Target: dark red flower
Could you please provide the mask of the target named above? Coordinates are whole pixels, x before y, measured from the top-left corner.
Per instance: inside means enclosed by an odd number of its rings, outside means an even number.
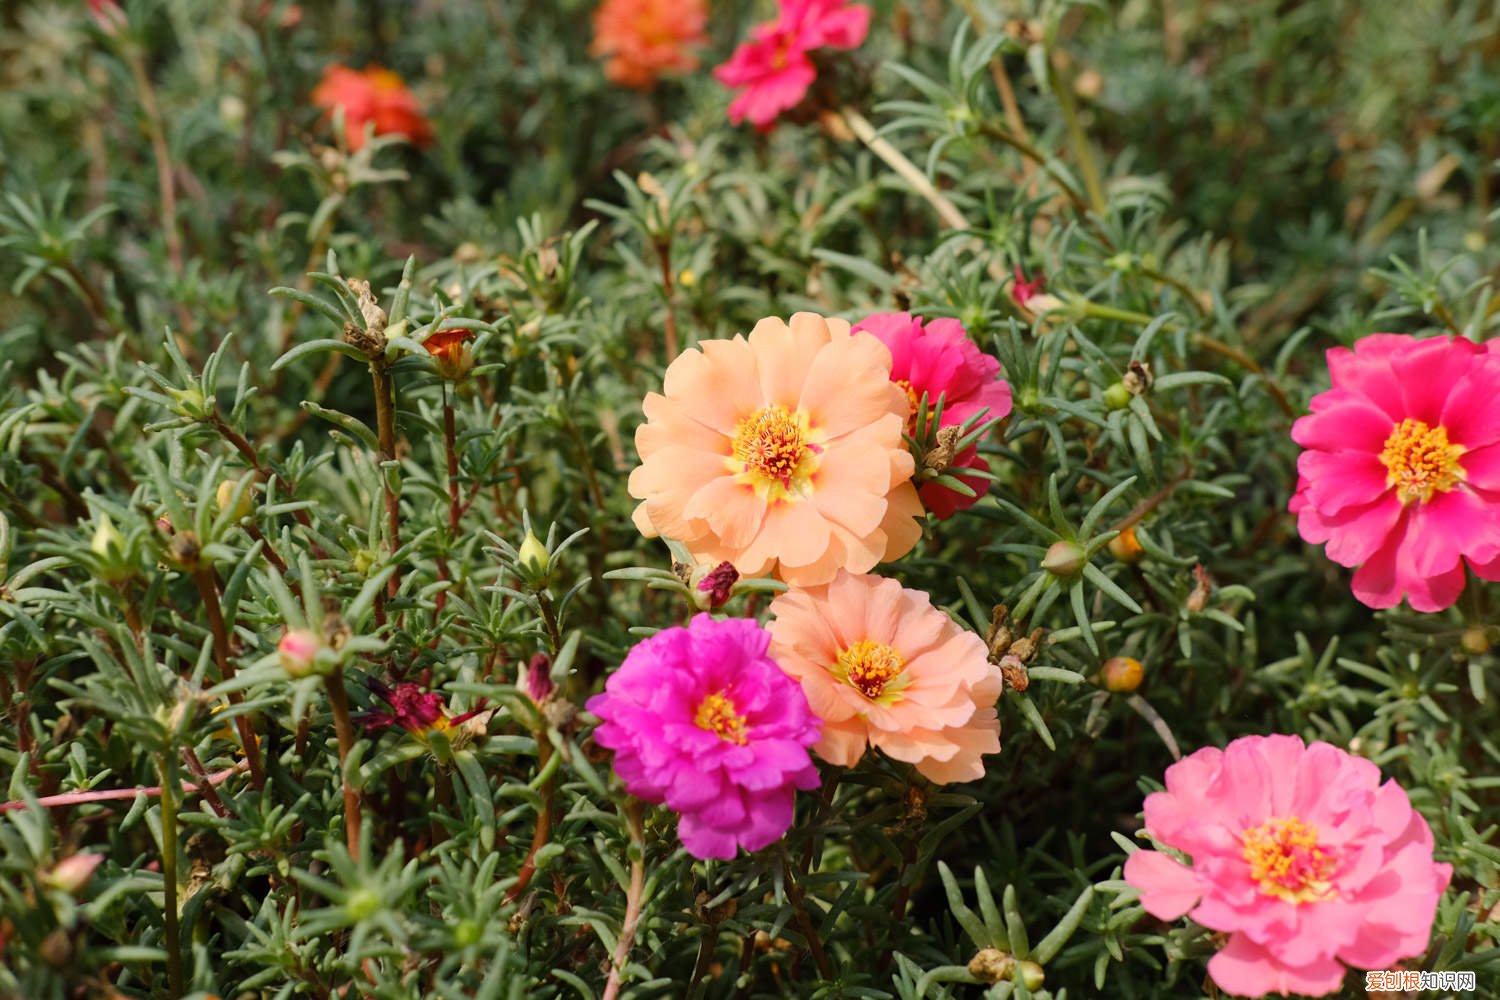
[[[547,654],[540,652],[532,656],[524,672],[524,687],[531,699],[539,705],[553,694],[555,686],[550,675],[551,661]]]
[[[393,711],[387,712],[376,711],[362,714],[357,719],[369,732],[377,732],[395,724],[424,740],[430,731],[446,732],[477,714],[478,710],[451,718],[446,712],[446,705],[443,696],[435,692],[425,691],[416,683],[404,682],[396,684],[394,689],[375,678],[366,678],[366,686],[390,706]]]
[[[700,592],[710,594],[709,603],[711,608],[716,609],[723,605],[730,597],[731,589],[738,579],[740,575],[731,562],[723,561],[699,581],[698,588]]]

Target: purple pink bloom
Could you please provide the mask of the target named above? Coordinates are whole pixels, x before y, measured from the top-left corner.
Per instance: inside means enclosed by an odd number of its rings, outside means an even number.
[[[1012,397],[1009,384],[1000,378],[1001,362],[980,350],[957,320],[946,317],[924,321],[904,312],[870,315],[852,329],[871,333],[892,352],[891,380],[905,392],[909,405],[906,433],[915,434],[915,419],[922,396],[927,395],[931,413],[941,396],[943,400],[942,427],[956,426],[984,410],[983,420],[999,419],[1011,413]],[[927,510],[942,519],[973,505],[987,492],[988,480],[967,476],[952,472],[976,493],[970,498],[933,482],[919,488],[919,496]],[[987,473],[989,465],[978,455],[977,446],[971,446],[952,458],[951,466]]]
[[[1323,742],[1305,745],[1298,736],[1244,736],[1223,749],[1204,748],[1166,770],[1166,789],[1145,800],[1145,830],[1158,843],[1185,857],[1154,850],[1138,850],[1128,858],[1123,872],[1149,914],[1168,921],[1187,915],[1200,925],[1229,935],[1226,946],[1209,961],[1209,974],[1222,989],[1236,995],[1261,996],[1269,993],[1325,995],[1339,989],[1347,966],[1379,970],[1426,951],[1438,901],[1451,877],[1451,865],[1434,862],[1432,831],[1398,784],[1382,780],[1377,765]]]
[[[809,53],[820,48],[854,49],[863,42],[869,30],[870,8],[840,0],[781,0],[779,18],[753,27],[750,41],[744,43],[713,73],[720,82],[738,91],[728,110],[731,122],[737,124],[747,119],[758,129],[767,132],[777,117],[800,103],[818,75]]]
[[[1500,356],[1467,340],[1375,334],[1327,353],[1333,388],[1312,398],[1311,413],[1295,422],[1291,437],[1305,449],[1298,460],[1299,483],[1290,504],[1304,541],[1326,545],[1329,559],[1354,568],[1353,590],[1357,599],[1374,608],[1391,608],[1405,598],[1414,610],[1428,612],[1450,607],[1464,588],[1467,567],[1486,580],[1500,580],[1500,398]]]
[[[719,621],[700,613],[685,627],[669,628],[637,644],[607,681],[604,693],[591,697],[586,709],[605,721],[593,732],[596,743],[615,751],[614,767],[629,793],[645,801],[666,805],[679,814],[678,835],[689,852],[699,858],[733,859],[738,848],[756,851],[780,838],[792,824],[795,791],[815,789],[821,782],[806,748],[818,739],[819,727],[798,687],[767,655],[771,635],[748,618]]]

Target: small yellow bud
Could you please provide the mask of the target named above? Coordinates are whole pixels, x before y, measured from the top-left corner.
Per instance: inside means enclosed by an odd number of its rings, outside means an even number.
[[[1474,655],[1481,655],[1490,651],[1492,644],[1488,630],[1482,626],[1471,626],[1463,632],[1460,641],[1463,649],[1468,653]]]
[[[217,487],[216,498],[219,509],[230,513],[231,520],[237,523],[252,513],[254,507],[253,498],[253,487],[248,485],[239,495],[237,502],[235,494],[239,484],[237,480],[225,480]]]
[[[1138,689],[1144,677],[1144,668],[1141,662],[1131,657],[1115,657],[1108,660],[1102,665],[1098,679],[1100,684],[1107,690],[1113,693],[1131,693]]]
[[[1119,561],[1128,564],[1137,564],[1146,556],[1144,550],[1137,537],[1135,527],[1130,527],[1123,531],[1108,543],[1109,552]]]

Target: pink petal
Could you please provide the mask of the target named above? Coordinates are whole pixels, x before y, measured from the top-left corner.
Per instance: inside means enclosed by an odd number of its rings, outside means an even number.
[[[1203,892],[1198,876],[1188,867],[1163,852],[1152,850],[1139,850],[1128,856],[1124,868],[1124,879],[1141,892],[1141,904],[1151,915],[1164,920],[1174,920],[1184,915],[1198,902]]]
[[[1345,967],[1330,957],[1299,966],[1285,965],[1268,949],[1251,941],[1246,935],[1237,933],[1232,935],[1227,946],[1211,959],[1208,966],[1210,976],[1221,988],[1235,995],[1258,997],[1271,993],[1298,993],[1313,996],[1323,996],[1338,990],[1344,979]]]

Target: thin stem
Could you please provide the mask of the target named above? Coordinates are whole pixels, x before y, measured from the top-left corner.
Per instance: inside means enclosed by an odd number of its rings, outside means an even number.
[[[645,850],[641,804],[633,798],[628,800],[624,811],[631,838],[629,853],[631,857],[631,869],[624,920],[612,961],[609,975],[601,1000],[616,1000],[620,991],[622,973],[632,947],[641,915],[645,876]]]
[[[343,193],[335,193],[329,196],[337,202],[334,208],[323,214],[323,222],[318,231],[313,234],[308,257],[297,287],[304,292],[311,288],[311,280],[307,274],[321,268],[328,246],[328,241],[336,221],[337,207],[344,199]],[[289,308],[281,330],[279,353],[285,353],[289,348],[298,322],[306,306],[300,301],[295,299]],[[341,356],[335,352],[330,361]]]
[[[164,884],[164,941],[167,958],[169,985],[168,1000],[175,1000],[182,996],[184,985],[183,966],[178,915],[177,816],[176,796],[171,789],[178,783],[174,780],[172,758],[164,753],[158,761],[162,784],[160,788],[161,849],[161,867]]]
[[[857,110],[846,106],[838,113],[856,137],[906,181],[933,207],[945,224],[952,228],[963,230],[970,228],[969,222],[958,208],[930,182],[924,173],[894,146],[877,134],[875,128]]]
[[[548,774],[538,792],[543,800],[532,842],[518,874],[516,882],[507,891],[504,900],[507,904],[516,901],[526,890],[536,873],[536,855],[548,843],[553,805],[553,772],[548,772],[547,766],[552,753],[552,747],[543,730],[535,733],[538,750],[538,770]]]
[[[1257,361],[1237,348],[1204,334],[1196,334],[1193,339],[1195,344],[1232,360],[1247,370],[1259,376],[1281,411],[1289,418],[1296,417],[1296,410],[1292,405],[1285,393]]]
[[[1044,169],[1060,189],[1079,215],[1086,217],[1089,207],[1083,196],[1056,171],[1047,155],[1024,138],[991,123],[984,122],[979,125],[981,133],[1014,149],[1027,159]]]
[[[146,122],[155,162],[161,207],[161,222],[168,255],[174,272],[181,274],[184,268],[182,243],[177,224],[176,197],[172,165],[163,127],[163,121],[153,88],[139,48],[131,41],[124,46],[123,54],[136,86]]]
[[[218,816],[222,817],[226,816],[228,811],[211,782],[209,776],[200,760],[192,748],[184,746],[181,750],[181,755],[190,772],[200,780],[199,788],[204,792],[204,799]]]
[[[351,786],[347,772],[347,764],[355,740],[347,692],[344,682],[342,667],[324,677],[337,736],[346,830],[346,845],[351,856],[357,856],[361,839],[362,817],[359,792]]]
[[[209,425],[234,448],[257,473],[262,480],[269,484],[274,479],[280,478],[270,467],[262,462],[256,448],[242,435],[227,423],[216,411],[208,418]],[[296,521],[311,532],[312,525],[311,518],[305,510],[300,509],[292,512]],[[321,559],[325,555],[317,542],[312,540],[313,557]],[[284,480],[280,480],[286,485],[291,486]]]
[[[1058,72],[1054,81],[1054,92],[1057,96],[1069,136],[1093,211],[1101,218],[1106,215],[1108,207],[1092,148],[1080,122],[1075,99],[1072,91],[1073,81],[1071,72]]]
[[[383,358],[371,362],[370,369],[375,397],[380,463],[394,462],[396,458],[394,384]],[[382,467],[380,474],[387,516],[390,553],[394,554],[400,548],[400,502],[398,494],[391,487],[389,477]],[[398,566],[390,577],[387,588],[387,598],[394,598],[399,591],[400,571]]]
[[[669,362],[677,357],[679,352],[679,341],[675,305],[675,289],[670,258],[671,241],[669,235],[654,241],[654,245],[658,258],[666,305],[665,327],[666,355]]]
[[[792,867],[783,853],[782,858],[782,867],[787,895],[793,906],[794,918],[800,931],[805,939],[821,978],[826,981],[831,981],[834,977],[832,967],[823,946],[821,940],[806,908],[805,897],[793,874]]]
[[[154,786],[140,786],[122,789],[97,790],[63,793],[43,797],[33,800],[16,800],[0,803],[0,814],[26,808],[33,802],[43,808],[57,808],[108,801],[133,800],[140,796],[151,798],[161,796],[163,789],[162,785]],[[231,767],[212,774],[199,784],[181,784],[182,795],[192,794],[223,783],[231,777],[248,769],[248,762],[242,761]]]
[[[193,571],[192,576],[203,604],[213,637],[214,654],[221,681],[232,681],[236,674],[230,655],[228,633],[213,572],[210,568],[202,567]],[[266,778],[259,751],[258,740],[246,715],[236,715],[235,723],[255,787],[259,790],[264,787]],[[232,706],[238,706],[243,701],[239,691],[230,691],[227,698]]]
[[[454,410],[450,399],[446,380],[443,384],[444,437],[447,468],[449,503],[449,528],[454,540],[458,537],[462,509],[460,497],[458,456],[456,449],[456,424]]]

